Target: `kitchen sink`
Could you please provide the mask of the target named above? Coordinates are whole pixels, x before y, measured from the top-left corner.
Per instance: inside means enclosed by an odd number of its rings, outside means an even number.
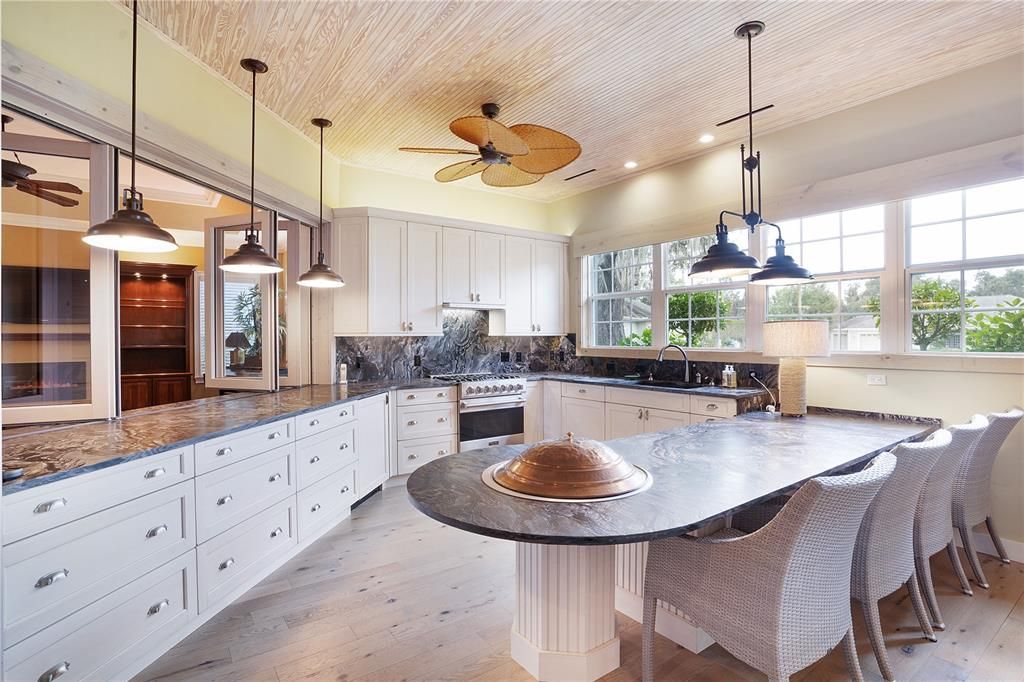
[[[701,388],[703,385],[695,382],[690,382],[666,380],[648,379],[644,379],[636,380],[634,383],[639,386],[646,386],[664,388],[671,388],[684,389]]]

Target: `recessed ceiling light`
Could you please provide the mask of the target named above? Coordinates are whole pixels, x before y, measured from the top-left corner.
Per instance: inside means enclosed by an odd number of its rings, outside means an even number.
[[[638,163],[634,161],[628,161],[624,163],[624,167],[627,169],[633,169],[637,167]]]
[[[705,133],[699,137],[699,142],[705,144],[712,142],[715,139],[713,135]]]

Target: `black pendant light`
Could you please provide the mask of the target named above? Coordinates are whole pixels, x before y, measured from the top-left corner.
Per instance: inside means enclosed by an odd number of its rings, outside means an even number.
[[[690,276],[701,276],[713,273],[725,276],[740,274],[751,274],[750,282],[761,284],[777,284],[798,283],[813,279],[809,271],[799,266],[793,258],[785,254],[785,245],[778,225],[763,219],[760,162],[760,152],[754,150],[753,131],[753,116],[774,106],[768,105],[755,110],[753,106],[752,83],[752,40],[764,31],[766,25],[758,20],[741,24],[734,32],[736,37],[746,40],[748,49],[748,112],[718,124],[722,126],[744,118],[748,120],[749,144],[749,157],[745,144],[740,146],[741,164],[742,212],[722,211],[716,229],[717,243],[711,246],[705,256],[691,267]],[[758,227],[766,225],[776,228],[778,236],[775,242],[776,255],[769,258],[763,268],[755,257],[742,253],[738,246],[728,241],[728,228],[725,222],[725,215],[741,218],[752,234]],[[750,202],[748,211],[748,184]]]
[[[320,210],[317,228],[318,242],[318,251],[317,262],[311,266],[310,270],[300,276],[297,281],[298,285],[313,288],[339,288],[345,285],[343,278],[326,264],[323,248],[323,233],[324,225],[322,217],[323,197],[323,129],[332,126],[332,121],[322,118],[314,118],[310,122],[320,129],[320,170],[319,180],[320,184],[319,201]]]
[[[259,244],[255,218],[255,136],[256,114],[256,75],[266,73],[269,69],[263,61],[247,58],[240,61],[242,68],[252,73],[252,108],[250,210],[250,223],[246,230],[245,241],[234,254],[224,258],[219,268],[229,272],[253,274],[273,274],[283,271],[282,265]]]
[[[104,249],[140,252],[168,252],[176,250],[178,246],[172,235],[155,224],[151,216],[143,211],[143,196],[136,188],[136,122],[138,1],[133,2],[132,54],[131,127],[131,186],[123,191],[123,208],[116,211],[111,218],[101,223],[91,226],[82,239],[87,244]]]

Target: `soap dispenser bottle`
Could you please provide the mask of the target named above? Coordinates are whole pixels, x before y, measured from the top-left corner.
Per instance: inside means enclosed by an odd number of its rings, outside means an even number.
[[[735,369],[734,371],[732,364],[728,364],[723,371],[722,382],[726,388],[736,388],[737,386]]]

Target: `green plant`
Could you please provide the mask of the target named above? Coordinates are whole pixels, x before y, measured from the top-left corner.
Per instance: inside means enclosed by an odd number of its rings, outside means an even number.
[[[670,327],[668,331],[668,342],[686,347],[692,345],[692,340],[700,339],[704,334],[716,331],[716,317],[719,306],[722,316],[727,316],[732,308],[733,302],[723,295],[720,299],[716,291],[699,291],[673,294],[668,298],[668,316],[670,320],[691,320],[688,326],[684,323],[679,329]],[[626,347],[650,347],[652,343],[652,330],[648,328],[639,333],[633,333],[620,340],[618,345]]]
[[[247,356],[256,357],[260,355],[262,350],[262,299],[259,285],[257,284],[239,293],[233,307],[233,320],[250,342],[250,347],[247,351]]]
[[[971,319],[972,327],[966,331],[968,349],[977,352],[1024,352],[1024,308],[1024,300],[1016,298],[996,305],[1003,310],[993,313],[975,313]]]

